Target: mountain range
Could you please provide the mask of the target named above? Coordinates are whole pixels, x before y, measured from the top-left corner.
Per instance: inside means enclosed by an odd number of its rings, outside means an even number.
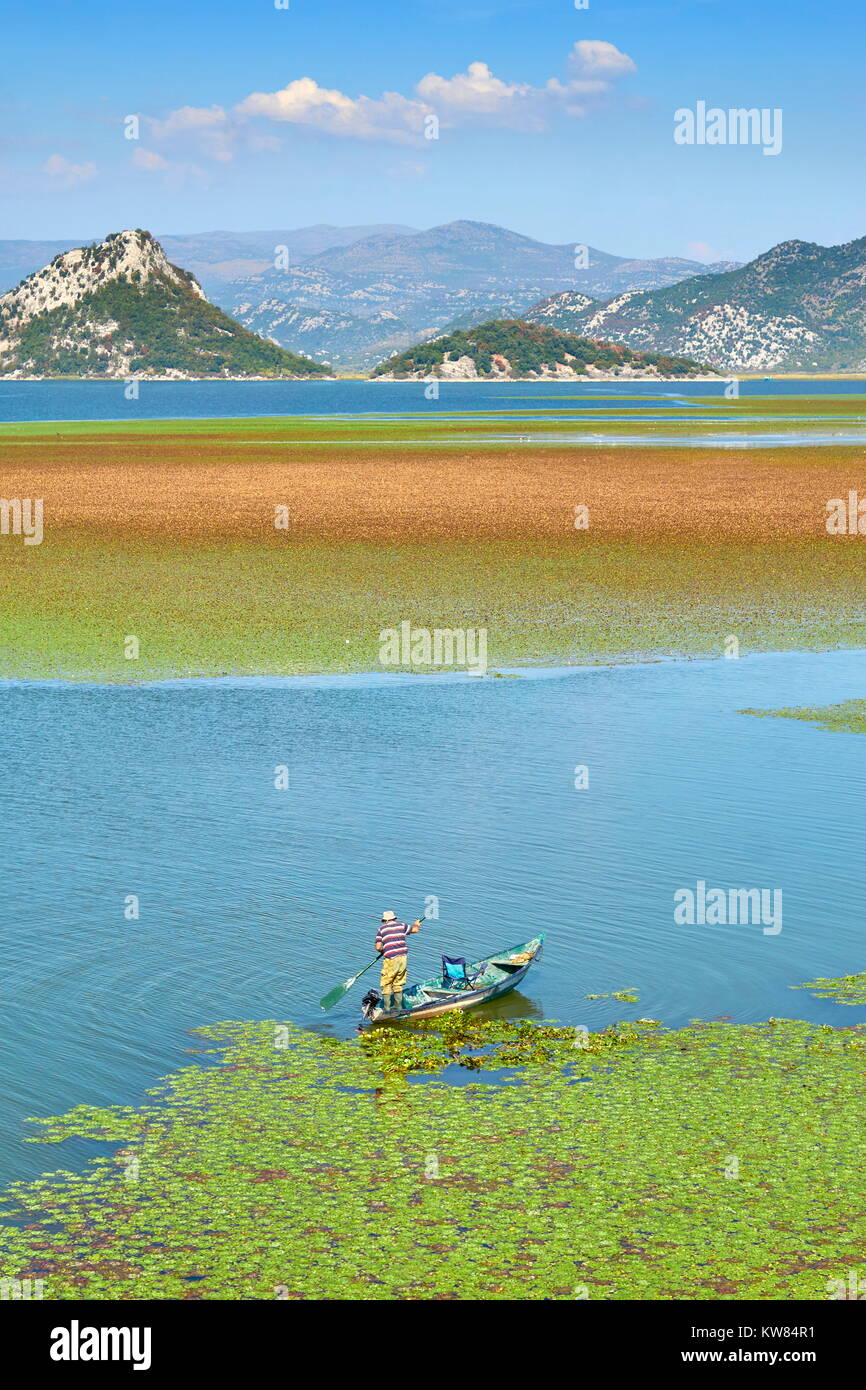
[[[293,230],[284,229],[246,232],[218,231],[178,235],[166,234],[157,237],[168,259],[193,273],[209,297],[220,284],[249,276],[274,265],[276,247],[285,246],[293,263],[332,248],[379,234],[414,233],[416,229],[395,224],[338,227],[330,224],[316,224]],[[86,238],[53,241],[0,240],[0,295],[62,253],[79,247]]]
[[[208,301],[192,273],[171,264],[154,238],[142,229],[113,233],[101,243],[63,252],[0,299],[0,375],[10,377],[65,375],[87,377],[166,376],[170,377],[293,376],[322,376],[327,370],[249,332]]]
[[[370,368],[395,352],[447,329],[468,326],[491,318],[520,316],[538,301],[567,289],[577,289],[596,301],[625,291],[669,286],[696,274],[721,272],[734,264],[726,261],[710,267],[683,258],[631,259],[573,243],[550,245],[488,223],[458,221],[423,231],[400,225],[334,227],[327,225],[257,232],[216,232],[158,237],[168,259],[192,272],[210,299],[247,328],[291,350],[347,370]],[[0,289],[10,287],[76,242],[0,242]]]
[[[569,290],[549,297],[526,312],[527,320],[595,338],[608,338],[636,349],[688,355],[729,371],[866,371],[866,237],[838,246],[826,247],[799,240],[783,242],[744,266],[714,275],[700,275],[674,286],[648,291],[630,290],[599,304]]]
[[[833,248],[796,240],[782,243],[743,266],[707,268],[676,282],[637,287],[634,282],[669,278],[696,265],[680,261],[631,262],[590,249],[586,268],[575,270],[575,247],[547,245],[488,224],[456,222],[421,233],[402,227],[308,227],[295,232],[223,233],[175,238],[185,267],[174,264],[147,231],[115,233],[99,244],[63,251],[0,298],[0,373],[7,375],[320,375],[327,370],[315,358],[330,360],[337,371],[391,367],[394,357],[422,361],[421,345],[496,323],[519,321],[638,352],[687,359],[724,371],[866,371],[866,237]],[[37,254],[52,250],[52,243],[0,243],[0,275]],[[625,280],[632,286],[602,297],[588,291],[592,288]],[[190,264],[197,268],[216,303],[210,303]]]
[[[246,326],[281,343],[331,361],[339,368],[369,368],[394,352],[448,329],[492,319],[518,317],[552,291],[577,286],[596,299],[625,289],[667,285],[707,269],[697,263],[673,258],[639,262],[585,247],[586,268],[576,268],[575,244],[549,245],[490,224],[460,221],[413,234],[381,233],[328,250],[283,269],[264,270],[219,293],[219,302]]]

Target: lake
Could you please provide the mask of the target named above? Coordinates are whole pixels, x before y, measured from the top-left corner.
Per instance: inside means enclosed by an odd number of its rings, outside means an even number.
[[[743,717],[738,708],[826,704],[865,693],[866,652],[838,651],[525,673],[515,679],[407,675],[169,682],[147,686],[0,685],[4,735],[2,933],[4,985],[0,1179],[76,1165],[94,1149],[78,1141],[51,1148],[22,1144],[25,1116],[57,1113],[75,1104],[138,1103],[159,1076],[191,1061],[192,1027],[224,1019],[287,1019],[343,1037],[353,1032],[364,981],[332,1015],[318,1010],[318,997],[373,958],[374,919],[386,906],[411,917],[437,896],[441,915],[412,940],[410,978],[434,973],[441,953],[476,957],[546,930],[547,952],[519,993],[490,1006],[512,1017],[552,1018],[596,1030],[619,1018],[652,1017],[675,1027],[694,1017],[758,1020],[777,1015],[847,1025],[863,1012],[788,986],[863,969],[862,897],[866,739],[797,722]],[[770,935],[759,925],[679,925],[674,919],[674,893],[702,881],[709,887],[782,890],[782,930]],[[639,1003],[584,997],[637,986]],[[575,789],[575,767],[588,768],[589,787]],[[288,789],[275,787],[276,768],[288,768]]]
[[[725,380],[711,381],[659,382],[644,381],[588,382],[442,382],[437,400],[426,399],[424,382],[326,381],[288,381],[140,382],[138,400],[126,400],[124,381],[91,382],[69,381],[0,382],[0,422],[216,418],[220,419],[288,415],[308,416],[463,412],[532,411],[562,404],[569,412],[610,400],[623,408],[645,408],[649,400],[677,414],[693,399],[724,398]],[[817,380],[741,381],[741,397],[852,396],[866,393],[866,382],[859,380]]]

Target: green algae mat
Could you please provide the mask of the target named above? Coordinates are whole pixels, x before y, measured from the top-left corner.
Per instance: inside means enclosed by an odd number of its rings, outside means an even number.
[[[815,723],[821,729],[834,732],[866,733],[866,700],[853,698],[834,705],[822,707],[797,707],[774,709],[744,709],[738,712],[761,718],[783,718]]]
[[[862,1200],[863,1076],[866,1040],[862,1026],[840,1030],[781,1019],[757,1026],[697,1023],[676,1032],[631,1023],[592,1035],[552,1025],[489,1023],[456,1017],[445,1026],[382,1030],[356,1041],[333,1041],[278,1023],[225,1023],[203,1031],[208,1057],[168,1078],[143,1109],[82,1107],[40,1124],[43,1143],[81,1134],[114,1146],[81,1174],[60,1171],[7,1190],[0,1233],[0,1271],[5,1278],[42,1278],[45,1299],[618,1300],[824,1300],[831,1280],[866,1275],[866,1220]]]
[[[855,1006],[866,1005],[866,972],[832,978],[821,977],[791,988],[810,990],[815,998],[828,998],[843,1004]]]
[[[168,677],[313,673],[381,670],[379,634],[407,616],[425,627],[485,628],[490,667],[722,656],[730,634],[749,652],[866,646],[866,579],[858,537],[827,532],[827,505],[866,487],[862,450],[852,446],[690,450],[682,442],[697,422],[736,445],[738,432],[800,433],[863,425],[863,396],[692,401],[687,408],[616,402],[573,410],[559,401],[551,410],[357,417],[0,424],[7,494],[44,502],[44,536],[33,546],[13,527],[0,546],[0,673],[5,678],[138,682]],[[621,446],[637,426],[657,447]],[[561,446],[564,418],[573,441],[594,445],[585,449]],[[585,507],[587,527],[575,525]]]
[[[490,665],[582,664],[669,656],[722,657],[727,634],[737,634],[743,653],[866,646],[866,581],[859,551],[843,547],[816,551],[808,544],[639,543],[607,538],[578,555],[569,541],[432,541],[426,546],[314,541],[297,543],[283,553],[265,544],[210,542],[184,547],[137,537],[114,541],[61,535],[51,542],[50,563],[37,563],[23,546],[1,552],[0,599],[4,636],[0,655],[3,678],[138,681],[184,676],[283,675],[379,670],[380,632],[408,613],[424,625],[487,628]],[[125,639],[129,632],[141,639],[141,659],[126,660]]]

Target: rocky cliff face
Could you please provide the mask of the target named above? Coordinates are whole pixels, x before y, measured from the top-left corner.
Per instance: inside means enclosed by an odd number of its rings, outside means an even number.
[[[170,264],[161,247],[147,232],[138,230],[115,233],[100,244],[78,248],[60,255],[44,268],[30,275],[16,288],[0,299],[0,308],[5,328],[13,331],[38,314],[50,312],[58,307],[75,305],[111,280],[126,279],[141,286],[161,276],[204,300],[204,293],[191,274]]]
[[[582,322],[587,310],[601,308],[601,302],[579,291],[565,291],[548,298],[531,307],[525,316],[527,322],[545,323],[552,327],[565,332],[572,331],[574,325]]]
[[[115,232],[101,243],[64,252],[43,269],[35,272],[0,299],[0,376],[45,375],[98,376],[159,375],[180,377],[250,375],[320,375],[324,369],[257,337],[209,303],[193,275],[169,263],[159,243],[145,230]]]
[[[604,302],[581,305],[568,293],[548,298],[528,311],[526,318],[572,331],[625,343],[636,349],[686,354],[710,363],[720,370],[866,371],[866,237],[843,245],[827,248],[797,240],[783,243],[743,267],[718,274],[698,276],[675,286],[648,292],[629,291]]]

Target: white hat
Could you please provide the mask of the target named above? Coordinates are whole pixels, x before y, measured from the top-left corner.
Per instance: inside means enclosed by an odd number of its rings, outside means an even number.
[[[382,913],[382,922],[390,922],[396,920],[396,915],[394,911],[387,910]]]

